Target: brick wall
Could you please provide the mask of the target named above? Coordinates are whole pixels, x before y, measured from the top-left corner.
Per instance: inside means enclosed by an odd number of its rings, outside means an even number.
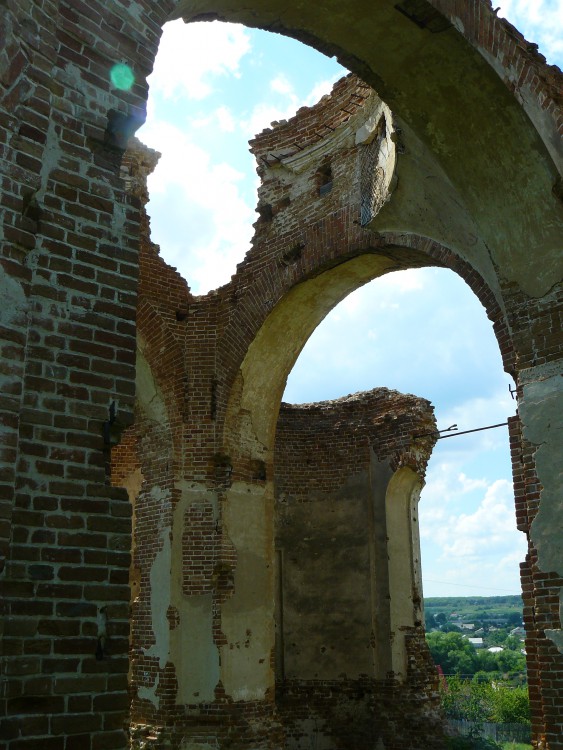
[[[211,702],[188,709],[175,703],[177,677],[172,666],[153,655],[153,605],[146,593],[148,565],[167,550],[166,532],[179,496],[178,483],[202,482],[214,494],[215,527],[209,521],[209,507],[191,515],[214,548],[211,556],[203,555],[199,584],[208,590],[211,564],[214,578],[213,643],[224,643],[220,606],[232,597],[237,555],[222,527],[222,511],[233,480],[266,489],[273,476],[272,458],[249,449],[235,409],[241,364],[248,361],[252,342],[289,292],[362,255],[387,254],[392,268],[439,263],[465,277],[493,322],[507,371],[515,372],[560,359],[555,295],[534,301],[503,281],[503,268],[498,269],[501,294],[492,291],[467,260],[427,238],[408,233],[376,235],[361,229],[360,198],[353,180],[356,149],[330,135],[352,124],[336,110],[346,108],[351,119],[376,102],[363,83],[350,79],[338,86],[334,98],[252,142],[262,166],[261,215],[253,247],[231,283],[215,294],[194,300],[186,283],[163,263],[146,236],[139,264],[139,234],[148,231],[141,190],[133,174],[151,167],[153,156],[123,161],[126,142],[143,118],[149,74],[163,23],[173,11],[174,3],[60,0],[7,0],[0,12],[0,133],[2,226],[0,340],[0,542],[3,559],[2,736],[9,750],[126,747],[130,577],[134,587],[133,671],[146,664],[145,696],[133,705],[135,720],[155,719],[155,700],[162,712],[155,726],[181,719],[194,739],[203,743],[216,737],[267,746],[277,741],[271,693],[263,701],[233,702],[220,684]],[[549,149],[562,126],[558,96],[561,78],[507,22],[497,19],[486,0],[446,4],[433,2],[487,60],[519,100]],[[561,582],[550,572],[541,571],[533,545],[523,575],[534,704],[534,733],[552,750],[561,748],[561,656],[545,633],[561,627],[555,592]],[[289,204],[269,153],[282,158],[291,139],[307,152],[313,141],[324,141],[334,188],[320,196],[328,174],[325,163],[311,167],[300,199]],[[535,449],[515,433],[513,447],[519,522],[534,512],[541,489],[531,480],[520,495],[520,455],[526,467],[525,482],[535,474]],[[148,380],[160,398],[135,412],[135,365],[138,331]],[[113,63],[130,60],[136,80],[130,91],[113,88],[108,77]],[[137,536],[131,570],[130,496],[136,499]],[[113,486],[109,475],[110,449],[129,428],[115,456]],[[179,618],[173,608],[165,612],[172,639]],[[251,22],[267,24],[267,11],[259,7]],[[268,402],[272,436],[277,405]],[[284,362],[278,374],[282,381],[292,362]],[[152,491],[156,485],[165,491],[160,500]],[[160,547],[155,546],[153,529],[159,529]]]
[[[2,715],[2,738],[8,748],[106,748],[126,746],[124,727],[128,712],[127,679],[129,617],[130,505],[123,489],[110,487],[107,470],[110,444],[132,419],[135,388],[135,316],[138,267],[138,202],[127,199],[118,169],[122,148],[107,139],[108,111],[141,102],[145,91],[140,86],[124,97],[108,92],[107,63],[138,46],[126,35],[116,44],[114,26],[123,24],[109,7],[102,12],[100,3],[24,2],[4,4],[0,13],[3,46],[0,67],[0,142],[4,167],[2,175],[2,295],[7,290],[14,310],[3,320],[2,369],[2,461],[12,467],[2,473],[6,548],[3,591]]]
[[[418,572],[420,561],[416,538],[418,494],[435,437],[427,436],[436,429],[431,406],[427,401],[382,388],[329,402],[291,406],[282,403],[277,427],[275,460],[277,577],[276,650],[276,704],[285,729],[287,749],[318,745],[334,748],[372,748],[383,741],[385,748],[441,747],[444,741],[436,672],[425,643]],[[393,494],[392,477],[409,467],[414,481],[403,496]],[[390,569],[398,561],[409,584],[399,589]],[[400,561],[394,559],[393,538],[406,536],[407,544],[401,543]],[[399,526],[388,506],[405,503]],[[403,600],[403,620],[391,615],[396,598]],[[391,660],[392,642],[402,646]]]

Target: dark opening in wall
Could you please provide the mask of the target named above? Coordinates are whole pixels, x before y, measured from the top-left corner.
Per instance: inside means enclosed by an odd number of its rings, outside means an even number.
[[[318,188],[319,196],[322,197],[328,194],[332,190],[333,184],[333,180],[331,166],[327,163],[320,168],[317,173],[317,184]]]

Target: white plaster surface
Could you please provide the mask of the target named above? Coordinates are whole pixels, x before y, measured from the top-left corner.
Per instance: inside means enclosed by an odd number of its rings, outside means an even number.
[[[522,398],[519,404],[519,412],[522,420],[524,437],[538,446],[535,458],[538,477],[543,487],[540,500],[540,507],[531,527],[531,537],[537,548],[539,565],[543,571],[554,571],[563,575],[563,498],[559,490],[563,484],[563,463],[561,459],[561,446],[563,442],[563,374],[554,374],[524,385]]]
[[[190,506],[200,504],[213,505],[215,521],[218,517],[218,504],[216,495],[207,491],[205,486],[181,481],[176,485],[181,491],[181,498],[174,511],[171,569],[172,589],[172,605],[176,608],[179,618],[179,625],[170,631],[171,654],[170,659],[175,666],[178,685],[176,700],[177,704],[191,704],[212,701],[214,697],[214,691],[220,677],[219,668],[219,652],[213,640],[213,595],[186,596],[182,591],[182,543],[186,512]]]
[[[138,403],[148,419],[163,425],[167,424],[167,414],[164,399],[147,363],[142,350],[142,342],[140,339],[137,351],[136,372],[136,382]]]
[[[153,685],[149,687],[145,686],[138,686],[137,692],[139,699],[143,700],[147,700],[151,702],[155,707],[159,708],[159,699],[156,693],[159,683],[160,677],[158,674],[155,681]]]
[[[211,594],[190,597],[178,596],[177,588],[175,599],[180,621],[179,626],[170,631],[171,655],[176,671],[178,686],[176,700],[177,704],[190,704],[213,701],[215,688],[219,680],[219,667],[218,650],[213,642],[212,619],[212,606],[213,600]]]
[[[166,527],[159,532],[159,550],[156,554],[150,572],[150,584],[151,622],[155,643],[145,651],[146,655],[158,658],[160,668],[163,669],[167,664],[170,647],[169,629],[167,617],[167,610],[170,603],[171,587],[170,582],[171,552],[170,529]],[[151,493],[155,495],[158,491],[163,492],[158,488],[154,488]]]
[[[272,518],[273,514],[273,502],[270,496],[271,490],[238,482],[228,492],[224,521],[226,532],[237,551],[237,564],[234,576],[235,588],[232,598],[224,603],[222,609],[222,629],[228,641],[226,646],[221,647],[221,679],[227,693],[235,700],[260,700],[264,698],[267,689],[273,687],[273,675],[270,665],[270,657],[274,644],[274,615]]]
[[[420,479],[411,469],[404,467],[396,472],[389,483],[386,494],[387,548],[389,563],[389,581],[391,628],[393,636],[391,645],[393,670],[397,678],[403,681],[406,677],[407,664],[403,626],[412,627],[414,623],[414,606],[412,597],[414,588],[414,571],[411,508],[413,495],[420,489]]]
[[[538,552],[538,564],[543,571],[563,574],[563,497],[560,490],[563,485],[563,463],[561,459],[561,447],[563,443],[563,372],[555,372],[555,366],[545,367],[531,369],[525,371],[525,384],[523,388],[523,395],[519,403],[519,412],[522,420],[524,437],[538,446],[535,457],[538,478],[543,487],[541,492],[539,510],[531,525],[530,536]],[[563,654],[563,629],[549,629],[544,632]],[[560,612],[563,616],[563,604],[560,604]],[[537,370],[535,379],[533,370]]]

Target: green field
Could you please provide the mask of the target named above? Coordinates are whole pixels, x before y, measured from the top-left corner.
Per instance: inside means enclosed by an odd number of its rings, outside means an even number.
[[[523,743],[511,742],[502,743],[503,750],[532,750],[532,745]]]
[[[501,618],[506,618],[513,626],[521,623],[523,606],[521,595],[485,597],[434,597],[424,599],[425,615],[435,615],[443,613],[448,621],[475,622],[485,622],[490,619]]]

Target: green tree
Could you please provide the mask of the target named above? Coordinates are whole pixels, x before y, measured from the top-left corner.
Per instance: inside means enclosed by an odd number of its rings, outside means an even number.
[[[498,666],[497,654],[489,652],[487,649],[481,649],[476,652],[477,670],[485,672],[493,672],[498,671],[499,667]]]
[[[491,686],[490,682],[479,682],[467,680],[456,676],[448,678],[446,684],[441,687],[441,698],[444,711],[449,718],[467,720],[477,722],[485,722],[492,712],[492,705]]]
[[[510,612],[507,617],[507,623],[512,626],[517,626],[521,625],[523,617],[522,612],[517,611],[515,612]]]
[[[506,640],[509,635],[509,629],[504,628],[492,631],[489,631],[487,639],[488,645],[492,646],[499,645],[503,646]]]
[[[506,673],[513,672],[519,672],[524,671],[526,667],[524,654],[506,649],[496,654],[499,671]]]
[[[444,625],[447,621],[447,617],[445,613],[443,612],[438,612],[434,617],[436,623],[440,626]]]
[[[492,720],[501,723],[519,723],[526,724],[530,723],[530,705],[529,701],[528,690],[526,686],[512,687],[507,686],[497,682],[493,687],[493,707]]]
[[[471,644],[459,633],[453,632],[435,632],[427,634],[426,638],[435,664],[440,665],[445,674],[474,674],[477,667],[477,659],[475,650]]]
[[[435,627],[436,627],[436,623],[435,618],[433,614],[427,611],[425,611],[425,629],[428,633],[429,632]]]
[[[520,652],[522,647],[522,643],[519,638],[514,636],[508,635],[504,643],[504,647],[509,649],[513,651],[517,651]]]
[[[480,723],[486,722],[513,723],[529,724],[530,720],[530,710],[527,686],[512,687],[501,680],[468,680],[452,675],[440,688],[441,701],[446,715],[452,719],[463,719]]]
[[[450,622],[446,622],[441,628],[442,632],[455,632],[460,633],[461,629],[457,626],[454,624]]]

